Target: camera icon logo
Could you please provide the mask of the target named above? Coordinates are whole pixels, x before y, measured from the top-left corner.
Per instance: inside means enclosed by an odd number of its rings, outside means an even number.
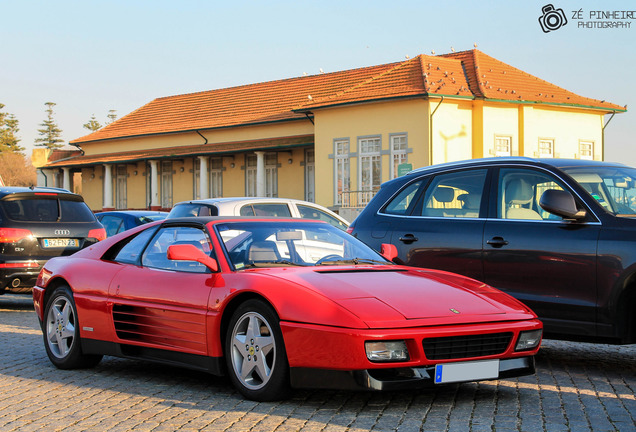
[[[555,9],[552,4],[546,4],[542,9],[543,15],[538,18],[539,22],[544,33],[556,30],[567,24],[566,16],[563,9]]]

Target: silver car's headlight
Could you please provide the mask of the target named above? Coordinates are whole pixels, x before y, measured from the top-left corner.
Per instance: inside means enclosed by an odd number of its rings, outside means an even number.
[[[405,341],[401,340],[399,341],[369,341],[365,342],[365,347],[367,358],[373,362],[401,362],[410,360],[407,346]]]
[[[518,340],[514,351],[522,351],[531,350],[535,348],[540,344],[542,336],[542,329],[538,329],[540,330],[524,331],[520,332]]]

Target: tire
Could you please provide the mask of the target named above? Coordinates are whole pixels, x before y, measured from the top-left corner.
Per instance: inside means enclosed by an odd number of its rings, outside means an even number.
[[[102,355],[87,355],[82,353],[77,311],[71,289],[67,286],[59,286],[53,293],[47,303],[44,313],[43,331],[45,348],[50,361],[59,369],[72,369],[93,367],[100,362]]]
[[[246,398],[257,401],[272,401],[284,398],[290,392],[289,377],[289,368],[278,317],[274,310],[269,305],[262,301],[253,299],[242,303],[233,314],[228,327],[225,340],[225,355],[227,366],[231,381],[241,394]]]

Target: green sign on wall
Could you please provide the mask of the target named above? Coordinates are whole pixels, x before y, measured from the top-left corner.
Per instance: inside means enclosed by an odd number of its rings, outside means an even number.
[[[413,170],[412,164],[407,163],[403,163],[398,165],[398,176],[402,176],[409,172]]]

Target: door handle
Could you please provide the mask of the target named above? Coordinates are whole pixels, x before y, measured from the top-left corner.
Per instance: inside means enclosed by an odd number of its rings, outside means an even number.
[[[499,248],[501,247],[509,244],[510,243],[503,238],[498,236],[494,237],[486,242],[489,245],[495,248]]]
[[[399,240],[407,244],[418,241],[418,238],[416,237],[412,234],[406,234],[403,236],[399,237]]]

